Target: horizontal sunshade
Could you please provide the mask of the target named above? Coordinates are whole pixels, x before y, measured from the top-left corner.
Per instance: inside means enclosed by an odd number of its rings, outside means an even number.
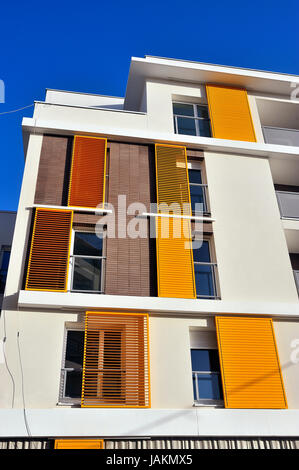
[[[107,140],[102,138],[89,137],[83,136],[74,136],[72,163],[70,182],[68,205],[70,206],[94,208],[104,203],[105,191],[106,146]]]
[[[158,211],[162,213],[167,213],[167,210],[161,205],[165,204],[168,205],[171,213],[175,213],[182,214],[184,209],[186,215],[191,215],[191,211],[190,196],[188,176],[187,163],[186,148],[181,146],[171,146],[160,144],[156,144],[155,148],[156,152],[156,181],[157,195]]]
[[[55,442],[55,449],[103,449],[103,440],[95,439],[56,439]]]
[[[207,85],[206,87],[213,137],[223,139],[256,142],[256,139],[246,90],[236,88],[212,85]]]
[[[148,338],[148,314],[134,314],[98,312],[86,312],[82,398],[81,407],[149,407],[150,393],[149,389]]]
[[[287,405],[274,334],[272,320],[263,318],[233,317],[216,317],[217,335],[224,393],[225,407],[230,408],[287,408]]]
[[[196,293],[193,260],[193,254],[191,246],[191,221],[187,219],[174,218],[168,217],[156,217],[157,231],[156,237],[157,267],[158,297],[189,298],[196,298]]]
[[[30,252],[25,289],[31,290],[65,291],[67,287],[67,278],[69,259],[69,251],[73,212],[69,210],[36,209]]]

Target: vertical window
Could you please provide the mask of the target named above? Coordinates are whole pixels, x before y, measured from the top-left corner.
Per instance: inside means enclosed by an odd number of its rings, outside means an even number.
[[[63,361],[62,374],[62,386],[60,400],[63,402],[74,402],[79,404],[82,390],[82,378],[83,362],[84,340],[84,330],[66,330],[66,336],[65,353]]]
[[[218,352],[217,349],[201,349],[193,348],[191,352],[192,374],[194,399],[195,403],[211,405],[223,405],[223,393],[222,389],[220,368]]]
[[[207,192],[207,184],[204,184],[203,182],[201,169],[197,168],[189,168],[188,170],[190,190],[191,204],[193,214],[200,213],[209,214]]]
[[[7,275],[9,262],[10,256],[10,248],[6,247],[3,247],[0,253],[0,294],[4,293]]]
[[[71,258],[72,268],[71,290],[79,292],[88,292],[103,293],[104,264],[103,239],[98,237],[95,233],[84,232],[74,231],[73,248],[73,253]]]
[[[199,136],[211,137],[210,122],[208,109],[208,105],[203,105],[188,103],[174,102],[173,105],[174,125],[175,133],[180,134]]]
[[[213,299],[217,298],[216,268],[217,264],[214,262],[212,262],[210,246],[209,240],[202,240],[198,240],[198,243],[202,245],[198,248],[194,247],[193,252],[194,267],[197,298]]]

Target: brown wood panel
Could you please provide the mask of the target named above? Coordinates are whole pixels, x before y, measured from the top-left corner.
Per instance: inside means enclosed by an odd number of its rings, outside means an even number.
[[[148,212],[150,208],[150,202],[155,201],[154,190],[154,154],[151,146],[110,142],[108,202],[114,205],[116,224],[116,238],[107,238],[107,253],[105,294],[146,296],[154,295],[156,291],[156,283],[155,274],[156,270],[155,259],[154,241],[149,238],[129,238],[125,232],[121,233],[135,217],[131,215],[123,215],[118,218],[118,195],[126,195],[126,207],[135,202],[143,202]]]
[[[62,205],[66,205],[67,200],[69,173],[70,169],[71,157],[72,137],[62,136],[44,135],[42,145],[34,202],[37,204]]]

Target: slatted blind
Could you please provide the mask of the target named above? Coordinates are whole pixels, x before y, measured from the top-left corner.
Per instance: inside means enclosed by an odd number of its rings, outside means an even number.
[[[106,150],[107,143],[107,139],[101,138],[81,136],[74,136],[71,173],[69,191],[68,205],[70,206],[94,208],[104,203],[105,193]]]
[[[67,287],[67,279],[69,260],[69,252],[73,212],[69,210],[36,209],[27,273],[25,289],[28,290],[65,291]]]
[[[206,87],[213,137],[223,139],[256,142],[256,138],[253,124],[246,90],[230,87],[211,85],[207,85]]]
[[[54,448],[57,449],[103,449],[104,447],[104,442],[103,440],[95,439],[56,439]]]
[[[230,408],[287,408],[286,399],[273,328],[272,320],[267,318],[233,317],[216,317],[217,334],[224,394],[225,407]]]
[[[166,204],[171,207],[170,213],[177,213],[182,215],[185,209],[185,215],[191,215],[190,195],[187,162],[186,147],[178,146],[171,146],[159,144],[156,144],[155,148],[156,152],[156,184],[157,194],[158,212],[164,213],[167,212],[164,208],[159,205]]]
[[[192,298],[196,298],[195,281],[191,240],[191,220],[164,216],[156,218],[156,240],[158,295],[160,297]],[[155,148],[156,164],[156,181],[158,210],[159,214],[192,215],[191,206],[186,151],[186,147],[156,144]],[[167,204],[171,210],[167,211],[163,204]]]
[[[142,314],[95,312],[86,312],[82,396],[81,407],[150,407],[148,346],[148,314]]]
[[[186,219],[173,218],[169,217],[156,217],[156,228],[157,232],[156,239],[158,297],[185,298],[196,298],[196,292],[193,259],[193,254],[191,246],[191,221]]]

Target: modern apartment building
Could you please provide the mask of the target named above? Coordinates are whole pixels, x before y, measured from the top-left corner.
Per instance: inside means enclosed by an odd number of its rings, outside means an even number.
[[[12,211],[0,211],[0,312],[2,307],[3,295],[5,290],[6,280],[8,269],[12,242],[14,230],[15,221],[16,217],[16,212]]]
[[[295,448],[299,446],[299,306],[298,296],[299,262],[299,129],[298,76],[146,56],[132,59],[124,98],[47,89],[45,101],[35,103],[33,118],[23,118],[26,161],[1,321],[4,357],[1,364],[0,405],[0,445],[62,448]]]

